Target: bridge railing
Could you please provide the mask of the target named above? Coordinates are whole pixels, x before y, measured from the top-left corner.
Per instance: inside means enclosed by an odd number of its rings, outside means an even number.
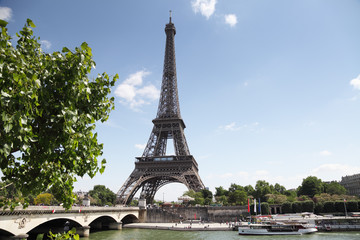
[[[17,207],[12,211],[9,209],[4,210],[0,210],[0,216],[18,215],[29,214],[53,214],[76,213],[89,213],[102,212],[133,211],[138,211],[140,207],[126,207],[122,206],[114,207],[98,207],[94,206],[88,207],[82,206],[72,207],[72,209],[67,210],[61,206],[30,206],[26,208],[25,209],[20,206],[21,207]]]

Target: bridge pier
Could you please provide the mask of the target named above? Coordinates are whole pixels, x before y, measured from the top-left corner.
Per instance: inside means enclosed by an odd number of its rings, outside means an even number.
[[[122,223],[121,221],[119,222],[113,222],[109,224],[109,229],[112,230],[121,230],[122,228]]]
[[[18,235],[11,237],[12,240],[21,240],[26,239],[30,236],[27,234],[22,234]]]
[[[139,211],[139,215],[138,219],[140,223],[142,223],[146,222],[147,218],[147,213],[146,209],[140,209]]]
[[[76,229],[76,234],[77,234],[81,237],[89,237],[90,235],[90,226],[84,226]]]

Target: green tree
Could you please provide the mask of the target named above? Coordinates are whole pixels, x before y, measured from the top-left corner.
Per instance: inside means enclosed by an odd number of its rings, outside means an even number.
[[[204,204],[206,205],[210,205],[212,202],[213,194],[210,190],[206,189],[202,189],[201,192],[202,196],[204,199]]]
[[[200,192],[195,192],[194,199],[195,197],[194,203],[197,205],[203,205],[205,204],[205,200],[202,193]]]
[[[298,199],[296,200],[300,201],[304,201],[311,200],[311,198],[307,195],[302,195],[296,198]]]
[[[228,206],[228,197],[224,195],[220,195],[222,196],[215,196],[216,202],[226,206],[227,204]]]
[[[215,196],[227,196],[228,194],[228,190],[224,189],[221,185],[220,187],[215,187],[216,193],[215,191]]]
[[[109,188],[107,188],[103,185],[95,185],[93,189],[89,191],[89,195],[95,200],[96,204],[97,205],[101,206],[108,205],[113,205],[116,199],[116,194],[112,192]]]
[[[253,196],[255,192],[255,189],[250,185],[248,185],[244,187],[244,189],[247,193],[248,196],[251,196],[249,195]]]
[[[327,201],[332,201],[333,199],[333,198],[330,194],[326,193],[320,193],[322,194],[318,194],[313,197],[313,200],[316,202],[321,202],[323,203]]]
[[[221,204],[223,205],[227,205],[228,203],[228,197],[227,197],[229,193],[228,190],[224,189],[221,185],[220,187],[215,187],[216,192],[215,193],[215,198],[216,202]]]
[[[8,181],[4,182],[0,181],[0,198],[9,199],[13,199],[17,198],[21,196],[21,193],[17,190],[13,184]]]
[[[105,159],[99,161],[98,157],[102,154],[103,145],[98,142],[95,126],[95,122],[99,121],[103,122],[107,120],[110,112],[114,107],[114,99],[108,97],[118,76],[111,78],[105,73],[98,75],[94,80],[89,80],[88,76],[95,63],[92,59],[91,49],[85,42],[72,51],[65,47],[59,52],[55,52],[51,54],[43,52],[39,42],[40,38],[34,38],[32,29],[36,26],[28,19],[26,25],[17,35],[18,39],[16,47],[13,46],[4,21],[1,21],[0,46],[0,87],[1,91],[0,106],[0,168],[3,174],[2,179],[10,181],[24,196],[31,194],[36,195],[50,188],[56,199],[63,203],[66,208],[70,208],[75,200],[73,192],[73,184],[78,176],[88,175],[92,178],[98,172],[102,173],[104,169]],[[12,200],[5,200],[0,205],[11,205]]]
[[[235,191],[238,190],[243,191],[244,189],[245,188],[240,185],[238,185],[234,183],[232,183],[229,188],[228,192],[230,193]]]
[[[138,206],[139,201],[136,199],[132,199],[131,203],[130,201],[130,206]]]
[[[298,196],[305,195],[310,197],[310,198],[314,197],[314,195],[323,193],[323,185],[322,180],[314,176],[310,176],[304,179],[303,180],[302,184],[299,188],[298,192]]]
[[[193,205],[197,204],[200,205],[204,205],[205,201],[205,200],[201,191],[200,192],[196,192],[193,190],[189,190],[183,193],[183,197],[184,196],[186,195],[190,197],[194,198],[194,201],[190,201],[189,203]]]
[[[262,203],[266,201],[266,195],[272,193],[269,183],[263,180],[258,180],[256,183],[255,187],[255,191],[254,196],[256,199],[260,198]]]
[[[266,201],[270,204],[282,204],[287,201],[287,199],[286,195],[278,194],[267,194],[265,195],[266,197]]]
[[[339,183],[335,181],[333,181],[329,183],[324,183],[324,192],[332,195],[334,194],[341,195],[346,194],[346,190],[344,186],[343,186]]]
[[[292,202],[296,201],[297,194],[296,190],[286,190],[284,194],[287,196],[287,201]]]
[[[54,198],[52,194],[48,193],[44,193],[37,195],[38,196],[34,199],[34,203],[37,205],[41,204],[44,205],[52,205],[53,198]]]
[[[274,189],[275,193],[280,194],[285,194],[286,190],[287,189],[283,186],[277,183],[274,185]]]
[[[228,203],[232,205],[245,205],[247,202],[248,197],[246,192],[243,190],[236,190],[234,191],[229,193],[228,199]]]

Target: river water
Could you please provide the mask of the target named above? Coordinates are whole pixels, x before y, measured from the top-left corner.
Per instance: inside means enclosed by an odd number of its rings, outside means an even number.
[[[308,235],[294,236],[239,236],[236,231],[182,231],[160,230],[136,229],[123,229],[121,230],[111,230],[107,231],[95,232],[90,234],[89,240],[184,240],[188,239],[193,240],[219,240],[223,239],[230,240],[255,240],[259,239],[264,240],[276,239],[283,240],[287,239],[296,240],[303,240],[301,239],[312,240],[360,240],[360,232],[341,232],[337,233],[335,232],[317,233]]]

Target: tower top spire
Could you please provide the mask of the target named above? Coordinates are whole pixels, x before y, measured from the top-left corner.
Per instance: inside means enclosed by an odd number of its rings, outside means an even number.
[[[172,10],[169,10],[169,23],[171,23],[172,17]]]

